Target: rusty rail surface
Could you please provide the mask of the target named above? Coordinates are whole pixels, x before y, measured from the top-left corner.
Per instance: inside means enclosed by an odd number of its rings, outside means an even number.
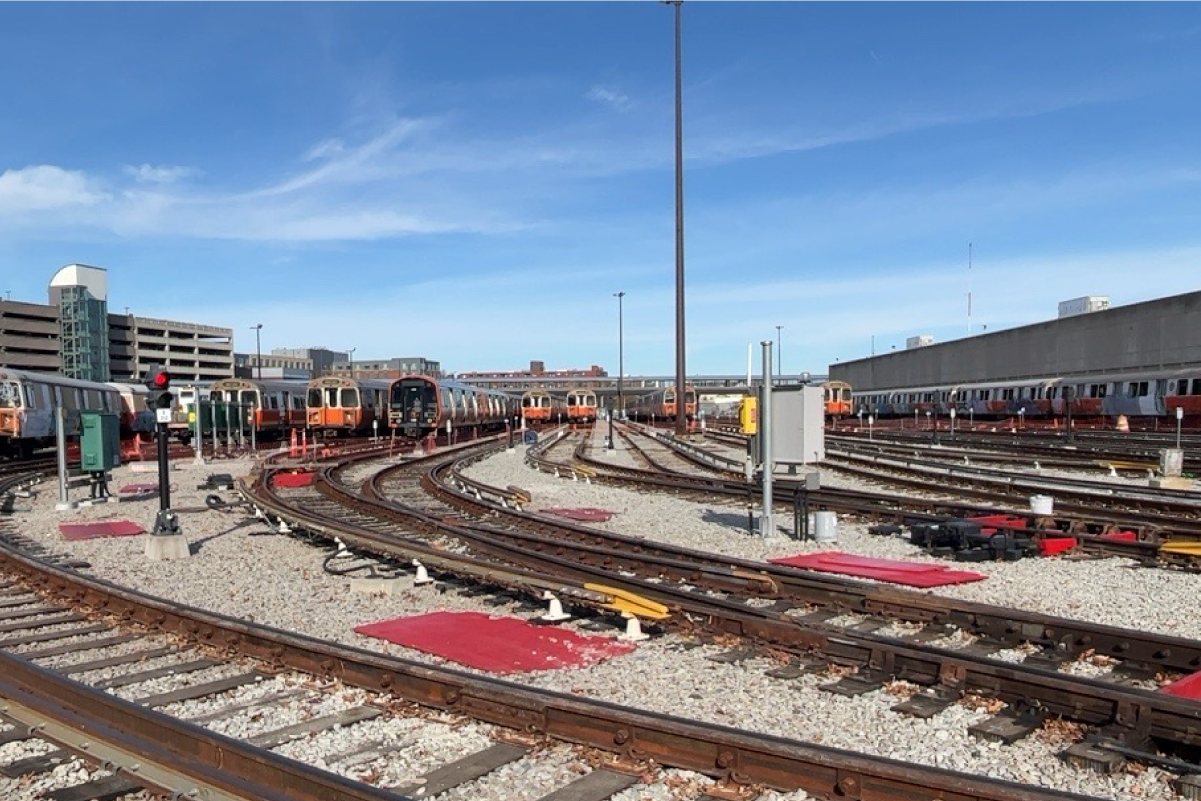
[[[1045,713],[1107,728],[1108,735],[1133,748],[1147,748],[1152,740],[1165,745],[1201,744],[1201,705],[1195,702],[1042,669],[876,635],[805,623],[776,610],[749,607],[740,601],[709,597],[671,586],[619,575],[612,564],[631,564],[619,548],[599,548],[588,558],[582,557],[589,549],[546,538],[525,534],[499,528],[451,523],[379,499],[359,496],[327,479],[320,484],[322,491],[337,497],[350,509],[391,521],[410,530],[454,537],[506,566],[514,565],[563,581],[603,584],[661,603],[675,611],[674,625],[717,633],[727,633],[800,652],[816,651],[834,663],[858,666],[865,675],[901,678],[954,694],[976,693],[999,698],[1021,707],[1034,707]],[[393,549],[393,537],[324,519],[316,524],[337,530],[340,536],[369,551],[388,555]],[[369,482],[371,494],[380,495],[379,485],[396,466],[380,472]],[[304,511],[283,504],[287,514],[304,520]],[[456,459],[432,463],[435,470],[446,470]],[[1127,636],[1114,647],[1130,641]]]
[[[271,670],[293,669],[371,691],[388,693],[426,707],[444,710],[544,738],[587,746],[613,754],[634,767],[655,764],[697,771],[738,787],[756,785],[784,791],[803,790],[819,798],[871,801],[908,801],[937,798],[946,801],[1084,801],[1087,796],[980,777],[618,706],[547,691],[328,642],[175,603],[39,562],[0,543],[0,567],[45,597],[61,599],[96,616],[175,635],[194,644],[260,660]],[[113,734],[143,743],[130,751],[153,755],[151,740],[188,760],[175,767],[204,776],[213,763],[223,764],[226,784],[253,779],[265,785],[244,796],[276,801],[311,797],[289,794],[302,778],[270,773],[276,767],[260,752],[256,761],[231,763],[238,745],[206,731],[208,742],[175,742],[177,736],[187,737],[186,724],[170,730],[168,721],[115,700],[110,717],[99,721]],[[81,716],[98,701],[65,680],[53,685],[29,673],[14,672],[0,680],[0,688],[45,717]],[[373,798],[357,785],[316,798]]]

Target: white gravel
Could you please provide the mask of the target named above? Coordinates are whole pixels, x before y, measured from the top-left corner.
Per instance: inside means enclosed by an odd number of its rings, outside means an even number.
[[[585,669],[525,674],[515,678],[527,684],[746,729],[1103,797],[1165,799],[1173,797],[1163,772],[1153,769],[1104,777],[1069,768],[1054,757],[1064,744],[1048,745],[1038,735],[1011,747],[976,741],[965,729],[987,713],[958,703],[927,721],[890,712],[897,698],[883,690],[847,699],[817,690],[832,677],[809,675],[789,682],[767,677],[770,660],[757,658],[733,665],[715,664],[702,658],[726,649],[709,644],[681,652],[682,637],[670,634],[644,643],[634,652]],[[210,511],[181,515],[181,524],[196,553],[188,560],[155,563],[143,557],[144,536],[65,543],[57,533],[58,521],[127,517],[151,526],[157,504],[152,500],[99,506],[70,513],[54,513],[54,488],[44,484],[31,509],[16,516],[23,531],[55,549],[90,560],[93,574],[174,600],[328,639],[436,664],[437,658],[352,633],[353,625],[448,608],[532,617],[538,612],[510,602],[495,606],[449,589],[415,588],[406,577],[392,596],[352,593],[349,578],[325,575],[320,567],[324,553],[237,515]],[[989,580],[944,591],[948,594],[1095,620],[1201,636],[1201,625],[1177,613],[1195,598],[1194,576],[1155,570],[1134,571],[1116,560],[1074,563],[1060,559],[985,565]],[[515,484],[533,492],[533,508],[574,505],[607,508],[619,513],[604,529],[757,559],[830,547],[745,536],[745,507],[699,503],[553,478],[525,467],[520,451],[487,459],[470,469],[475,478],[502,486]],[[862,527],[842,522],[838,549],[884,556],[923,558],[911,545],[867,535]],[[226,462],[198,469],[185,464],[172,473],[176,506],[199,506],[206,492],[192,489],[210,472],[245,471],[249,463]],[[129,698],[242,671],[246,666],[225,666],[117,690]],[[668,771],[658,785],[639,785],[618,799],[671,798],[671,785],[687,781]],[[511,798],[512,784],[491,776],[477,784],[496,788],[478,798]],[[318,756],[339,751],[336,744],[312,742]],[[128,468],[121,468],[114,485],[129,482]],[[205,708],[197,701],[183,714],[202,714]],[[373,731],[366,722],[347,731]],[[214,727],[236,725],[223,719],[211,722]],[[439,751],[437,764],[454,757]],[[333,769],[351,770],[335,761]],[[252,692],[272,692],[256,685]]]

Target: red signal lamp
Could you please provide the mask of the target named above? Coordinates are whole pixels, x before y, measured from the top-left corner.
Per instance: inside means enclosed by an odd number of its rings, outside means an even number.
[[[171,378],[169,373],[165,371],[160,371],[153,376],[153,383],[156,389],[166,389],[169,387]]]

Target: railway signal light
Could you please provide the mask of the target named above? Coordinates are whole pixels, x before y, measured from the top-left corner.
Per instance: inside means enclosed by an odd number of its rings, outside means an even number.
[[[147,399],[147,408],[152,409],[172,409],[174,395],[169,391],[171,379],[170,373],[162,369],[155,369],[148,372],[144,382],[149,392]]]

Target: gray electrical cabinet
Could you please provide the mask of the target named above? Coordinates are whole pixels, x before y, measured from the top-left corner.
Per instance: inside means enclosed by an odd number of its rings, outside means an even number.
[[[770,429],[773,461],[778,465],[804,465],[822,461],[825,457],[824,428],[824,393],[820,386],[774,387],[771,398],[771,414]]]

